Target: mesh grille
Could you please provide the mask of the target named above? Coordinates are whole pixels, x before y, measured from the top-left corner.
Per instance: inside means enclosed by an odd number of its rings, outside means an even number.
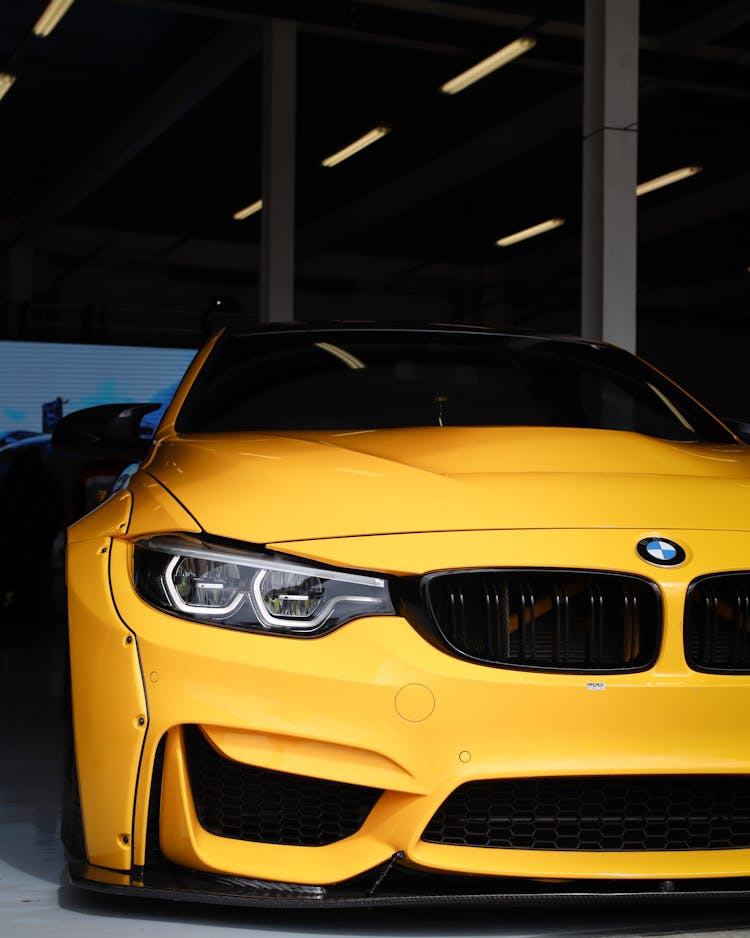
[[[573,571],[477,570],[430,574],[422,580],[429,613],[448,649],[470,658],[497,665],[577,672],[620,672],[642,670],[652,665],[658,652],[661,632],[661,602],[658,588],[651,581],[630,575]]]
[[[427,826],[422,839],[431,843],[506,849],[587,851],[677,851],[750,848],[750,776],[609,776],[603,777],[493,780],[464,783],[449,796]]]
[[[684,628],[685,652],[688,665],[698,670],[713,672],[750,672],[750,573],[732,573],[705,577],[692,582],[687,592]]]
[[[376,789],[267,770],[226,759],[215,750],[196,726],[185,726],[184,730],[189,776],[198,819],[205,829],[218,836],[255,842],[302,846],[319,846],[333,843],[353,834],[360,828],[382,792]]]

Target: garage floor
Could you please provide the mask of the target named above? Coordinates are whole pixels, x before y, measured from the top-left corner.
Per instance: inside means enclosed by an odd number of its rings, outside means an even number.
[[[552,910],[425,909],[294,913],[282,911],[226,909],[205,906],[109,897],[79,891],[67,885],[63,854],[58,838],[61,784],[64,621],[58,616],[42,624],[19,629],[0,622],[0,700],[4,716],[0,730],[0,937],[5,938],[112,936],[225,936],[234,931],[272,936],[414,936],[661,935],[665,934],[750,936],[750,906],[738,904],[647,908],[619,907]]]

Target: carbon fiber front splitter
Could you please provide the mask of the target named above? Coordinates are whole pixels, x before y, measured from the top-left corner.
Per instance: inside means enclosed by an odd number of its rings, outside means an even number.
[[[597,904],[624,902],[666,902],[750,901],[750,878],[686,880],[578,880],[550,882],[513,878],[425,873],[400,865],[401,855],[395,855],[387,864],[355,878],[335,885],[317,886],[249,879],[193,871],[167,864],[126,873],[112,871],[77,861],[69,861],[70,882],[77,887],[112,894],[230,906],[293,908],[344,908],[425,905],[511,905],[515,906]]]

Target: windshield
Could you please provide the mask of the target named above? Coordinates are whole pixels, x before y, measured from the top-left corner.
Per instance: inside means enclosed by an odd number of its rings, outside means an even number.
[[[179,433],[305,430],[350,430],[434,426],[538,426],[595,428],[632,431],[669,440],[735,443],[733,436],[689,397],[640,360],[615,347],[558,339],[473,332],[332,329],[221,336],[193,385],[175,422]]]

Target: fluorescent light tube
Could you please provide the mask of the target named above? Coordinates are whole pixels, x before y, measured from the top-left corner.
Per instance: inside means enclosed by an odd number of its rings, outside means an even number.
[[[232,216],[236,220],[242,220],[262,210],[263,204],[262,198],[258,200],[238,211]]]
[[[698,173],[702,170],[702,166],[698,165],[694,165],[681,168],[636,185],[636,195],[639,196],[690,177]]]
[[[524,36],[515,40],[467,70],[451,79],[441,86],[441,92],[448,94],[454,94],[460,91],[523,54],[536,45],[536,38],[529,36]]]
[[[38,36],[48,36],[66,13],[75,0],[50,0],[48,5],[36,23],[33,28],[33,33]]]
[[[332,167],[355,154],[383,137],[390,131],[390,127],[382,125],[375,128],[345,147],[322,160],[321,165],[325,167]]]
[[[498,246],[505,247],[536,236],[559,227],[566,221],[562,218],[553,218],[514,233],[497,240],[496,243]]]
[[[16,76],[9,73],[0,72],[0,99],[2,99],[16,80]]]

